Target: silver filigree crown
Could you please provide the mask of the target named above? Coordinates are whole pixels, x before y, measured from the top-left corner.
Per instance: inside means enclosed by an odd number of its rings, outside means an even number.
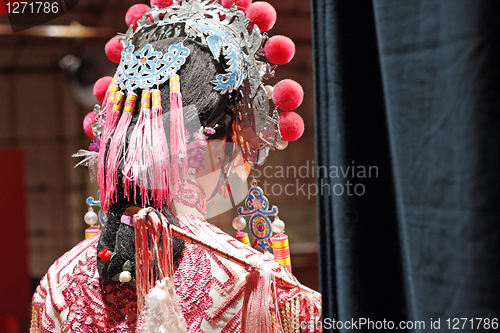
[[[270,115],[268,96],[262,81],[274,76],[275,67],[259,60],[263,44],[267,38],[266,34],[261,33],[257,25],[250,29],[249,22],[244,13],[233,6],[228,9],[220,5],[217,0],[181,0],[179,4],[175,3],[171,6],[164,8],[154,6],[139,19],[135,31],[131,25],[122,39],[124,46],[120,63],[115,77],[118,84],[123,91],[149,87],[161,84],[184,63],[190,51],[180,43],[171,46],[166,54],[156,51],[148,44],[167,38],[184,37],[202,43],[208,47],[214,59],[218,61],[222,55],[227,65],[226,73],[217,75],[213,82],[214,88],[222,94],[238,90],[240,102],[235,107],[235,126],[238,143],[246,160],[254,167],[263,164],[267,158],[270,149],[274,149],[281,138],[278,127],[279,119],[277,109]]]

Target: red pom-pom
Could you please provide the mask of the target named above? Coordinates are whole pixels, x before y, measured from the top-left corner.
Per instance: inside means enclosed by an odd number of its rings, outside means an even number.
[[[301,104],[303,100],[304,94],[303,90],[300,84],[295,81],[289,79],[285,79],[276,84],[273,90],[272,95],[272,99],[274,104],[279,108],[286,111],[290,111],[296,109]]]
[[[264,32],[270,30],[276,22],[277,14],[273,6],[266,2],[256,2],[251,4],[247,9],[246,16],[250,21],[249,25],[252,29],[255,23],[258,26],[261,32]]]
[[[289,111],[284,112],[280,113],[279,127],[282,138],[282,140],[287,141],[294,141],[301,137],[304,131],[304,124],[303,120],[301,116],[295,112]]]
[[[252,0],[222,0],[221,3],[223,7],[228,8],[230,8],[234,3],[238,8],[238,9],[244,11],[242,12],[246,12],[247,8],[252,4]]]
[[[108,76],[106,76],[96,81],[93,88],[93,93],[96,98],[98,102],[102,104],[107,90],[112,81],[112,77]]]
[[[151,0],[150,5],[151,3],[151,7],[154,6],[158,6],[160,8],[165,8],[171,6],[173,4],[173,0]]]
[[[150,9],[150,7],[144,4],[137,4],[130,7],[126,14],[125,19],[127,26],[133,25],[133,27],[134,31],[137,27],[137,21],[141,18],[142,18],[143,14]]]
[[[95,115],[93,111],[90,111],[85,117],[83,121],[83,128],[87,136],[88,136],[91,138],[95,137],[94,136],[91,125],[93,125],[95,119]]]
[[[106,248],[108,247],[104,247],[98,254],[97,257],[101,259],[103,262],[107,262],[110,261],[112,254],[113,253]]]
[[[123,45],[121,41],[119,40],[119,36],[115,36],[106,43],[105,48],[105,53],[109,60],[115,63],[119,63],[121,58],[121,52],[123,49]]]
[[[275,64],[281,65],[290,62],[293,57],[295,53],[295,45],[291,39],[285,36],[277,35],[272,37],[266,42],[265,47],[265,55],[267,59],[271,62]]]

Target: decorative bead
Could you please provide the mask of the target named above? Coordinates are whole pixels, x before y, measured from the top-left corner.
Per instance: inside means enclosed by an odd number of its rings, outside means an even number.
[[[103,103],[106,92],[108,89],[113,79],[111,76],[105,76],[96,81],[93,88],[93,93],[99,103]]]
[[[143,14],[150,9],[150,7],[144,4],[137,4],[130,7],[126,14],[125,19],[127,26],[133,25],[133,26],[134,31],[137,27],[137,21],[142,18]],[[150,20],[153,21],[151,18],[150,16]]]
[[[294,141],[301,137],[305,129],[304,122],[301,116],[295,112],[291,111],[286,111],[279,114],[279,128],[282,139],[286,141]]]
[[[232,222],[232,224],[233,228],[239,231],[245,228],[246,226],[246,220],[241,216],[237,216],[239,217],[234,218]]]
[[[96,213],[93,210],[90,206],[88,211],[84,216],[84,220],[87,224],[91,226],[95,225],[98,221],[98,217]]]
[[[90,111],[85,117],[83,121],[83,127],[84,131],[88,137],[93,138],[94,136],[94,134],[92,130],[92,126],[95,120],[95,115],[93,111]]]
[[[119,281],[122,283],[126,283],[131,281],[132,277],[130,272],[128,271],[124,271],[120,273],[119,277]]]
[[[289,142],[287,141],[282,140],[278,140],[277,145],[276,149],[277,148],[279,150],[283,150],[288,147]]]
[[[273,232],[278,234],[283,232],[285,228],[285,224],[282,220],[277,217],[276,217],[272,223],[271,226]]]
[[[121,41],[119,40],[119,36],[115,36],[108,41],[105,46],[105,53],[109,60],[115,63],[120,63],[121,57],[121,52],[123,49],[123,45]]]
[[[263,32],[270,30],[274,25],[276,21],[277,15],[276,11],[273,6],[268,3],[263,1],[259,1],[251,4],[247,9],[246,16],[250,21],[248,26],[253,29],[254,24],[257,25],[260,31]]]
[[[265,49],[265,55],[267,59],[271,62],[275,64],[282,65],[290,62],[293,57],[295,53],[295,45],[291,39],[285,36],[277,35],[272,37],[266,42]]]
[[[99,146],[97,144],[93,143],[89,145],[89,150],[95,152],[99,152]]]
[[[270,85],[265,85],[265,89],[269,100],[273,99],[272,98],[272,93],[274,89],[274,87]]]
[[[273,91],[272,96],[273,102],[275,106],[285,111],[289,111],[294,110],[299,107],[302,102],[304,97],[304,93],[303,89],[301,85],[295,81],[290,79],[284,79],[276,84]]]

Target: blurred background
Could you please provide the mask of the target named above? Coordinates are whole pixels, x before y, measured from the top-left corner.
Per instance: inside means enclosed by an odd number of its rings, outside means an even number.
[[[0,332],[25,332],[29,326],[30,298],[40,279],[55,260],[83,239],[86,226],[83,217],[87,209],[86,198],[90,196],[97,198],[97,184],[90,181],[88,170],[84,167],[73,168],[78,160],[70,156],[82,148],[87,149],[90,141],[82,129],[83,118],[97,102],[92,93],[93,85],[97,79],[107,75],[113,76],[116,66],[107,59],[104,52],[104,44],[118,32],[124,33],[127,29],[124,19],[127,9],[137,3],[150,4],[146,1],[116,0],[81,0],[71,11],[44,25],[13,34],[6,15],[0,16],[0,195],[3,211],[3,230],[0,244],[2,273],[0,279]],[[302,138],[289,144],[286,150],[272,152],[265,166],[270,166],[268,184],[281,184],[266,191],[271,204],[279,207],[280,217],[286,224],[286,233],[289,237],[292,260],[293,272],[303,284],[318,290],[318,279],[316,221],[317,217],[315,196],[308,193],[308,184],[316,184],[311,168],[314,163],[313,81],[310,3],[305,0],[268,0],[276,9],[278,16],[276,25],[269,32],[270,36],[281,34],[290,37],[296,44],[296,54],[291,63],[278,67],[275,77],[268,82],[272,85],[285,78],[293,79],[303,86],[305,94],[304,101],[297,111],[304,118],[306,130]],[[230,222],[238,215],[234,209],[209,220],[231,234],[235,234]],[[295,178],[291,174],[276,178],[277,166],[305,167],[308,171],[306,176]],[[288,196],[279,190],[291,183],[294,195]]]

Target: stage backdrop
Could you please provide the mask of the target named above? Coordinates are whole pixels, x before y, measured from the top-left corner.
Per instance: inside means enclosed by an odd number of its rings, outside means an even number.
[[[0,265],[1,269],[0,280],[0,332],[16,333],[20,330],[20,321],[29,322],[31,291],[28,270],[28,231],[26,223],[25,170],[23,150],[16,148],[0,148],[0,202],[2,209],[1,216]]]
[[[461,318],[498,318],[500,313],[500,19],[500,1],[382,1],[316,0],[312,2],[314,55],[317,163],[331,169],[351,166],[357,172],[319,174],[318,185],[324,188],[324,194],[318,200],[321,282],[324,304],[324,316],[341,320],[368,318],[372,320],[421,320],[425,322],[425,331],[431,331],[430,322],[440,319],[442,331],[448,331],[446,319]],[[468,321],[465,331],[473,331]]]

